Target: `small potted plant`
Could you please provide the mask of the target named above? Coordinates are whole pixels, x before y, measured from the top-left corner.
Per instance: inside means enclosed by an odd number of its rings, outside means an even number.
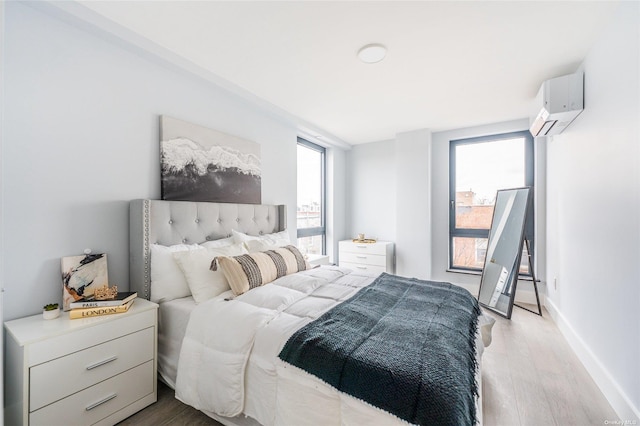
[[[53,319],[57,318],[60,314],[60,311],[58,303],[50,303],[52,304],[48,304],[43,307],[43,318],[46,319]]]

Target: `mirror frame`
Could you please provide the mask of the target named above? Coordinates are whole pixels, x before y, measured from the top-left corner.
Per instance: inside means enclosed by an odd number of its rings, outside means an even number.
[[[531,187],[519,187],[521,188],[502,189],[497,191],[495,205],[498,206],[498,200],[502,194],[506,194],[510,192],[517,191],[526,190],[526,200],[523,213],[522,225],[520,231],[518,247],[519,249],[514,264],[510,268],[508,278],[506,283],[511,290],[509,297],[508,307],[506,313],[499,310],[480,301],[483,285],[486,279],[485,272],[487,269],[487,263],[491,261],[488,251],[487,251],[483,267],[478,294],[478,301],[481,306],[510,320],[512,314],[515,298],[516,291],[523,248],[525,230],[528,217],[529,205],[531,201],[532,194]],[[496,237],[496,233],[494,228],[496,213],[496,209],[494,208],[490,230],[487,243],[487,247],[491,247],[492,237]],[[516,264],[518,269],[514,271]]]

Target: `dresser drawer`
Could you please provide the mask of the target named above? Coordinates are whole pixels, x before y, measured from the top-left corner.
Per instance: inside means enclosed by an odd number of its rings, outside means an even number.
[[[340,266],[346,268],[352,269],[356,271],[372,273],[373,274],[379,274],[386,271],[386,267],[384,266],[367,265],[356,263],[340,262]]]
[[[147,306],[143,301],[136,299],[128,312],[120,314],[100,316],[88,318],[70,320],[66,312],[62,314],[64,319],[55,324],[62,327],[56,334],[32,343],[27,354],[27,361],[29,366],[34,366],[84,349],[149,327],[156,327],[157,315],[155,309],[139,311]],[[43,335],[47,330],[42,330]]]
[[[152,359],[154,355],[154,349],[155,327],[151,327],[126,335],[50,361],[30,368],[30,399],[29,412],[35,411],[44,406],[132,368]]]
[[[387,243],[357,243],[349,241],[340,241],[339,246],[340,254],[345,253],[366,253],[371,254],[386,255],[387,251]]]
[[[154,392],[154,361],[149,361],[141,365],[72,395],[64,399],[49,405],[29,414],[29,424],[53,426],[58,425],[88,425],[93,424],[140,399]],[[49,388],[54,388],[63,380],[49,384]]]
[[[386,257],[382,255],[379,255],[367,253],[350,253],[346,252],[340,254],[340,264],[349,263],[354,263],[366,265],[371,265],[385,267],[386,265]]]

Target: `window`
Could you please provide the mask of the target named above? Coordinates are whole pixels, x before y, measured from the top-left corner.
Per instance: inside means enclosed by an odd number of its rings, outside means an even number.
[[[302,139],[298,137],[297,154],[297,230],[298,246],[303,253],[314,254],[325,254],[325,236],[326,232],[325,221],[325,148]]]
[[[489,233],[497,190],[515,188],[526,186],[534,187],[534,165],[533,138],[528,131],[518,132],[450,141],[450,246],[449,265],[450,269],[481,271],[484,264]],[[525,233],[525,238],[529,240],[533,253],[533,232],[534,226],[533,203],[530,203]],[[530,275],[526,247],[523,250],[520,272],[523,275]]]

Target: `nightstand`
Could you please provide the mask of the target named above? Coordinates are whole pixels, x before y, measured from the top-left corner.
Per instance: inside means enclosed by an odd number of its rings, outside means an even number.
[[[310,265],[314,266],[319,265],[328,265],[330,264],[329,255],[309,254],[307,256],[307,261]]]
[[[391,273],[395,273],[395,256],[394,243],[390,242],[380,241],[373,243],[355,242],[351,240],[339,241],[339,266],[378,274],[384,272]]]
[[[41,314],[5,322],[6,337],[5,358],[5,424],[10,425],[113,425],[157,400],[157,304],[138,297],[126,313],[71,320],[67,311],[55,320],[44,320]]]

